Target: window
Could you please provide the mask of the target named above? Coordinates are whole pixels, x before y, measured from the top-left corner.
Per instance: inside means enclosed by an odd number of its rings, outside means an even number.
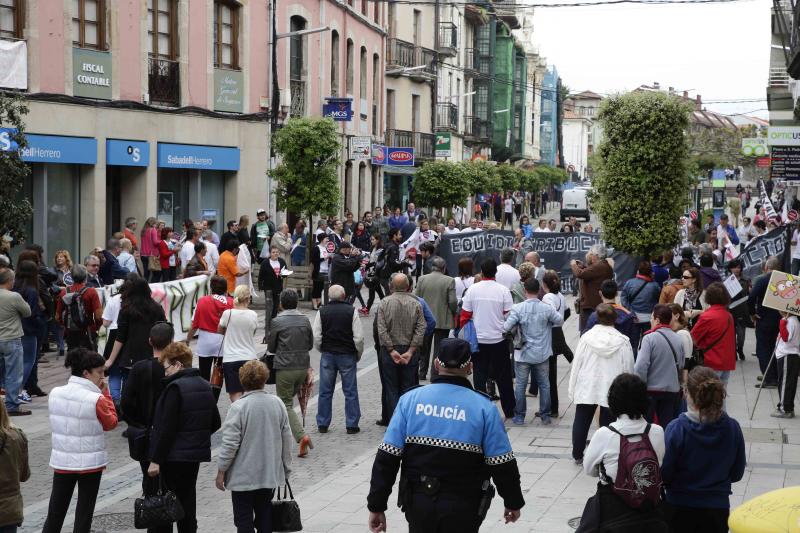
[[[396,5],[392,2],[388,4],[388,33],[390,38],[395,38],[396,26],[395,27],[396,9]],[[376,6],[380,3],[376,2]]]
[[[339,67],[340,63],[340,46],[339,35],[337,31],[333,30],[331,33],[331,54],[330,87],[330,94],[333,96],[337,96],[339,91],[339,81],[340,71]]]
[[[225,0],[216,0],[214,7],[214,66],[235,69],[239,69],[239,53],[238,49],[239,31],[239,8],[238,4]]]
[[[412,95],[412,110],[411,108],[412,115],[411,119],[412,125],[412,131],[416,132],[420,130],[420,95]]]
[[[421,28],[420,30],[421,18],[421,11],[414,9],[413,12],[413,42],[416,46],[420,46]]]
[[[0,38],[13,39],[18,39],[23,37],[23,11],[22,0],[0,0]]]
[[[366,0],[362,0],[361,3],[361,12],[365,17],[368,16],[368,1]]]
[[[304,79],[304,35],[295,35],[290,35],[290,80],[300,80]],[[306,28],[306,21],[302,17],[296,16],[290,17],[290,33],[302,31]]]
[[[354,89],[354,64],[353,66],[354,58],[354,46],[352,40],[348,38],[346,46],[346,94],[353,95]]]
[[[373,19],[376,24],[380,24],[380,2],[374,2],[373,5]]]
[[[393,130],[395,127],[394,112],[395,92],[391,89],[387,89],[386,94],[386,130]]]
[[[360,52],[360,99],[366,100],[367,96],[367,51],[365,47],[361,47]]]
[[[149,37],[148,44],[148,52],[151,57],[156,57],[170,60],[174,60],[177,56],[177,34],[176,27],[177,17],[176,0],[148,0],[148,33]]]
[[[83,48],[91,48],[101,50],[106,50],[105,35],[105,0],[72,0],[73,12],[73,45]]]

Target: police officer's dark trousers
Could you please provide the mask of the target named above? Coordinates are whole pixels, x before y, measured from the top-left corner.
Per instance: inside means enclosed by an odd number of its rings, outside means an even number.
[[[478,516],[479,497],[471,498],[467,497],[462,493],[441,493],[431,496],[415,490],[410,497],[411,501],[409,508],[405,510],[406,518],[409,523],[409,533],[478,533],[480,522]]]

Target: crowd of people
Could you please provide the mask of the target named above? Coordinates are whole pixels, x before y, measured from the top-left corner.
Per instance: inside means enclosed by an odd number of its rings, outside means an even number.
[[[270,502],[276,489],[287,482],[293,456],[306,457],[315,444],[294,410],[295,400],[315,381],[310,352],[320,351],[319,392],[315,422],[319,435],[336,429],[331,405],[338,376],[345,400],[345,434],[359,434],[362,415],[356,366],[366,348],[362,321],[379,299],[372,334],[382,388],[378,425],[389,427],[375,469],[369,507],[372,531],[385,527],[386,483],[396,475],[400,436],[412,422],[407,392],[425,381],[474,389],[482,400],[499,400],[499,412],[476,404],[499,454],[486,457],[505,469],[490,471],[504,499],[507,522],[517,520],[523,500],[514,487],[520,480],[503,425],[548,424],[563,415],[558,395],[557,356],[570,362],[569,400],[576,405],[572,431],[572,458],[600,480],[594,503],[608,509],[602,520],[624,519],[637,504],[619,496],[628,475],[624,446],[648,446],[667,494],[638,516],[642,523],[678,531],[723,531],[731,485],[743,476],[744,444],[738,424],[725,413],[726,386],[743,352],[745,329],[754,326],[761,377],[756,387],[780,387],[780,403],[772,416],[792,418],[800,358],[800,322],[761,305],[770,273],[781,265],[774,256],[764,262],[764,274],[754,280],[743,279],[741,261],[727,261],[726,268],[740,281],[741,293],[731,296],[722,281],[720,249],[752,236],[735,231],[725,217],[703,228],[696,220],[689,224],[689,245],[676,258],[672,250],[640,262],[635,276],[619,286],[606,248],[598,244],[568,266],[580,286],[574,309],[566,305],[560,273],[543,265],[539,254],[513,246],[500,251],[499,260],[462,258],[455,273],[437,253],[442,235],[516,224],[517,245],[534,232],[558,231],[554,220],[540,219],[535,229],[529,221],[547,200],[526,205],[514,193],[501,198],[499,213],[496,198],[478,198],[474,219],[462,210],[442,225],[409,203],[406,210],[378,208],[360,218],[320,219],[313,233],[299,220],[291,234],[287,224],[274,225],[262,209],[251,226],[247,216],[229,222],[219,237],[206,222],[185,221],[181,234],[150,217],[139,232],[136,219],[127,219],[124,231],[78,264],[62,249],[47,266],[40,246],[28,245],[15,262],[0,255],[0,353],[5,400],[0,415],[0,439],[9,444],[10,469],[3,469],[16,488],[28,475],[25,436],[8,418],[27,415],[30,396],[47,396],[37,385],[36,369],[52,335],[70,373],[68,384],[50,390],[53,484],[44,532],[60,531],[77,484],[79,517],[74,531],[89,531],[101,478],[108,461],[103,433],[125,420],[132,459],[141,462],[143,493],[151,496],[163,487],[173,491],[185,511],[177,530],[196,531],[196,486],[200,463],[211,461],[211,435],[222,429],[216,486],[230,491],[237,531],[269,531]],[[210,293],[198,299],[187,338],[178,342],[163,310],[151,297],[150,283],[207,274]],[[303,292],[284,286],[292,267],[304,266],[309,260],[312,319],[298,308]],[[452,405],[448,398],[421,392],[415,415],[457,420],[459,409],[426,411],[431,404]],[[580,337],[573,353],[562,328],[575,311]],[[253,308],[254,279],[267,304],[263,326]],[[8,516],[0,512],[0,527],[22,523],[21,501]],[[232,406],[221,421],[217,403],[224,386]],[[99,290],[122,279],[102,307]],[[595,231],[572,219],[560,231]],[[263,327],[267,355],[260,357],[256,333]],[[587,443],[590,428],[598,410],[600,428]],[[100,328],[107,332],[103,354],[97,352]],[[414,254],[400,248],[417,234]],[[264,393],[266,380],[276,384],[276,397]],[[766,366],[777,344],[778,365]],[[528,398],[538,399],[538,411],[527,410]],[[583,521],[595,519],[588,504]],[[421,437],[416,446],[436,447]]]

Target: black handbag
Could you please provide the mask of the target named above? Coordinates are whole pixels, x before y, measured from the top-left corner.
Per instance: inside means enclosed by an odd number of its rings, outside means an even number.
[[[293,532],[302,531],[302,526],[299,506],[294,499],[291,488],[287,478],[282,498],[280,488],[280,486],[276,491],[275,497],[271,503],[272,509],[272,530],[275,532]]]
[[[159,487],[157,493],[153,495],[147,495],[143,494],[144,497],[135,499],[134,512],[134,524],[136,529],[144,529],[161,527],[169,525],[180,520],[184,517],[184,511],[180,502],[174,492],[164,489],[162,478],[159,475]]]
[[[274,368],[274,362],[275,354],[272,354],[267,351],[258,359],[266,365],[269,371],[268,378],[265,384],[276,384],[276,378]]]

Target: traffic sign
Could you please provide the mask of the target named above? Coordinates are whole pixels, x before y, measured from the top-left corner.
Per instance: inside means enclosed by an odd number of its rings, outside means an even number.
[[[326,245],[326,251],[330,254],[334,253],[336,249],[335,243],[333,241],[329,241]]]
[[[690,217],[692,220],[696,220],[698,217],[697,211],[692,210],[690,213]]]
[[[787,214],[788,218],[790,221],[794,221],[798,219],[798,211],[793,209],[787,212],[789,213]]]

